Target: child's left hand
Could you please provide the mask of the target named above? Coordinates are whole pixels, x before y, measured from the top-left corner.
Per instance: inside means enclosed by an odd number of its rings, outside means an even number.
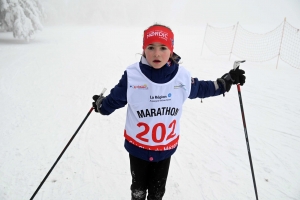
[[[234,70],[230,70],[230,72],[225,74],[220,78],[217,79],[217,82],[222,84],[224,88],[224,89],[227,93],[230,89],[232,84],[238,84],[243,85],[245,82],[246,77],[245,76],[245,71],[240,69],[238,67]]]
[[[238,66],[235,70],[229,70],[231,71],[229,73],[231,77],[234,81],[233,82],[233,84],[238,84],[243,85],[245,82],[246,77],[245,77],[244,73],[245,75],[245,71],[240,69],[239,68]]]

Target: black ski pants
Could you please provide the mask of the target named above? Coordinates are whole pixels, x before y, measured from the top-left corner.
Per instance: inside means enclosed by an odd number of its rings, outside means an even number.
[[[147,200],[161,200],[165,192],[165,188],[168,174],[171,157],[161,161],[157,162],[151,162],[140,159],[129,154],[130,160],[130,166],[132,178],[131,190],[131,194],[132,200],[146,200],[147,190],[148,190]]]

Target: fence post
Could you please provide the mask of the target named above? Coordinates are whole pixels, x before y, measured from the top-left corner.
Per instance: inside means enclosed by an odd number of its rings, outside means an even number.
[[[203,49],[205,41],[206,35],[208,24],[206,24],[205,32],[203,42],[200,56],[202,56]]]
[[[284,20],[282,32],[282,35],[279,49],[278,57],[276,66],[276,70],[278,68],[278,64],[280,55],[281,49],[283,38],[285,26],[286,21],[286,17],[285,16]]]
[[[235,40],[237,30],[239,22],[237,22],[236,28],[234,36],[232,43],[231,51],[230,52],[229,60],[230,62],[231,55],[232,53]]]

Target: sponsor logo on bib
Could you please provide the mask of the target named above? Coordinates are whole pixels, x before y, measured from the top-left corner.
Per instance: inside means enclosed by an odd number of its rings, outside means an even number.
[[[148,88],[147,84],[143,84],[145,85],[130,85],[130,88],[137,89],[148,89]]]
[[[166,94],[168,95],[150,95],[150,102],[154,102],[165,101],[170,101],[171,99],[172,94],[170,93]]]
[[[182,89],[186,90],[185,85],[182,84],[182,83],[178,83],[180,84],[174,86],[174,89],[178,89],[182,88]]]

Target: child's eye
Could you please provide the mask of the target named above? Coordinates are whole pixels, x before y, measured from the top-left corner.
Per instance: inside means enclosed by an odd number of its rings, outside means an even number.
[[[164,46],[163,47],[162,45],[161,50],[167,50],[168,48]]]
[[[153,50],[155,48],[152,46],[148,46],[147,49],[149,50]]]

